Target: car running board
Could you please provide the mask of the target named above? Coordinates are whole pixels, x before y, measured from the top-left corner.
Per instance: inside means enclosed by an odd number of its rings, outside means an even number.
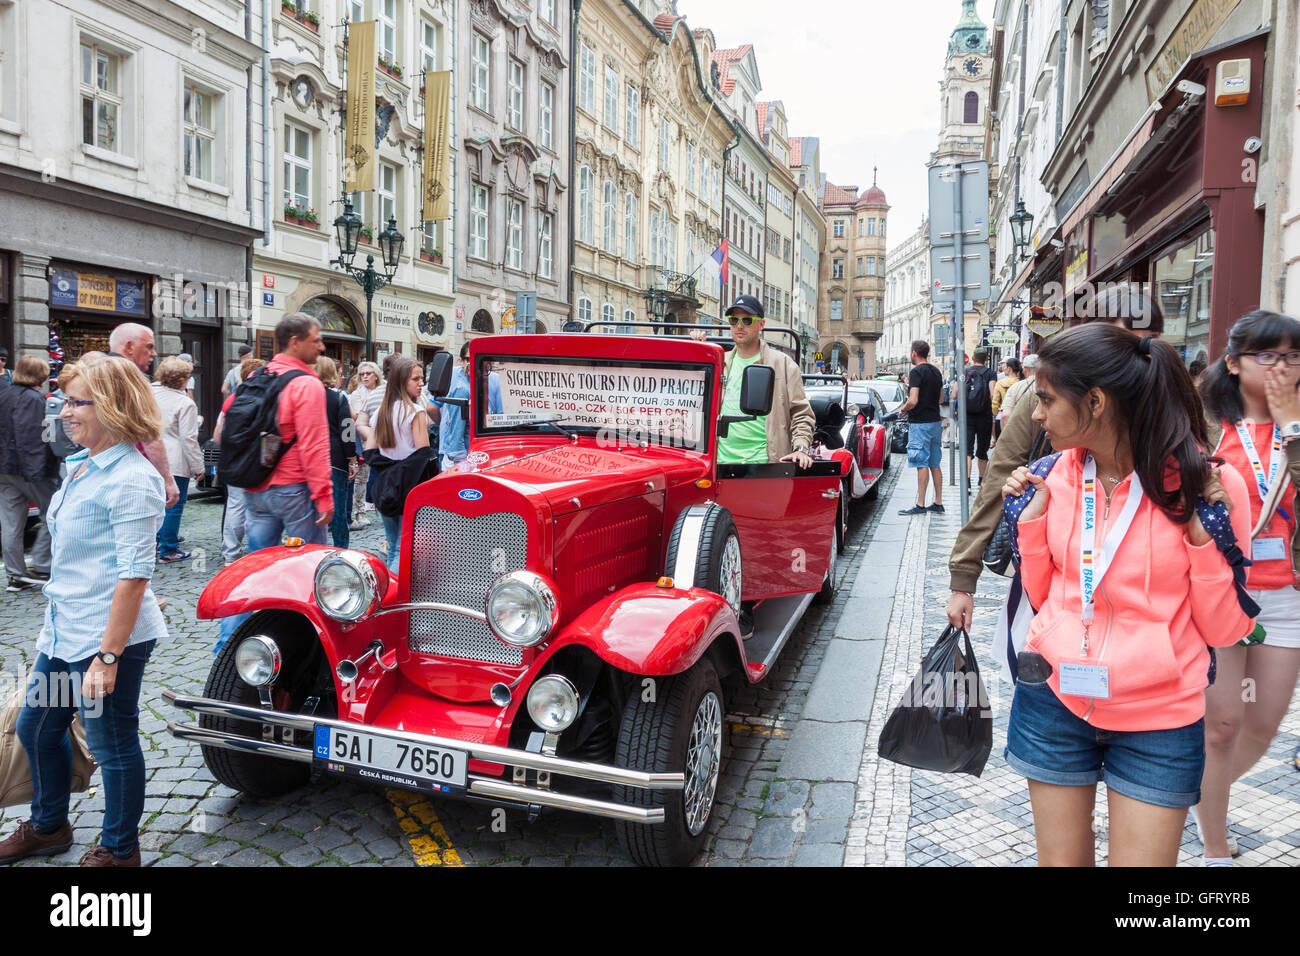
[[[801,619],[815,595],[811,592],[764,600],[754,608],[755,631],[753,637],[743,643],[747,660],[748,679],[752,682],[760,681],[768,672]]]

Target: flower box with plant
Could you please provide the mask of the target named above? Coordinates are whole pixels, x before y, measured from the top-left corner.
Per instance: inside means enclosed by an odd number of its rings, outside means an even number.
[[[319,15],[309,10],[299,8],[297,4],[288,0],[281,0],[281,9],[283,15],[292,19],[305,26],[314,32],[318,32],[321,20]]]
[[[314,228],[318,223],[318,216],[314,208],[301,206],[294,203],[284,203],[283,214],[286,221],[301,225],[308,225]]]
[[[442,263],[443,259],[442,250],[428,246],[424,246],[420,250],[419,254],[422,259],[438,264]]]
[[[367,226],[363,226],[360,231],[359,236],[359,241],[365,243],[369,244],[372,242],[373,232],[371,227]]]
[[[395,63],[391,62],[381,54],[378,57],[378,65],[383,70],[396,78],[402,78],[403,74],[402,68]]]

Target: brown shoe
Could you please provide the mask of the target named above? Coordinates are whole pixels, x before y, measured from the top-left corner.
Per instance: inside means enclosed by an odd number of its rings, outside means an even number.
[[[0,843],[0,863],[11,863],[28,857],[42,855],[55,855],[69,849],[73,842],[73,832],[69,822],[65,821],[62,827],[48,834],[42,834],[36,831],[31,821],[23,821],[12,835]]]
[[[81,861],[80,866],[85,867],[140,867],[141,863],[140,853],[138,849],[129,858],[120,858],[116,856],[107,848],[101,845],[91,849]]]

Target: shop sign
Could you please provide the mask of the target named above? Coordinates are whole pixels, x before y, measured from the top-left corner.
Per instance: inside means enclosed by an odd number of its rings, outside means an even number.
[[[1189,57],[1203,48],[1229,15],[1239,4],[1239,0],[1197,0],[1183,17],[1152,62],[1145,75],[1149,98],[1152,102],[1162,93],[1172,78],[1177,74]]]
[[[374,299],[374,308],[377,324],[400,327],[410,330],[414,327],[415,310],[411,304],[390,296],[385,296]]]
[[[1064,320],[1058,315],[1052,314],[1035,307],[1034,312],[1025,324],[1030,331],[1041,337],[1048,337],[1064,328]]]
[[[56,308],[71,308],[107,312],[113,312],[144,316],[148,314],[144,281],[124,279],[89,273],[76,272],[66,269],[54,269],[51,277],[50,306]]]
[[[1065,260],[1065,274],[1064,290],[1067,295],[1086,279],[1088,262],[1088,249],[1084,235],[1084,226],[1080,225],[1073,230],[1067,238],[1064,254]]]

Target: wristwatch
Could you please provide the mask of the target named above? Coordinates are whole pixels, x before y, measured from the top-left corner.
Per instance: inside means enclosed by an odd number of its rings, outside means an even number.
[[[95,656],[105,664],[110,665],[117,664],[119,657],[115,652],[100,650]]]
[[[1285,423],[1279,426],[1279,430],[1282,440],[1287,443],[1295,440],[1300,439],[1300,420]]]
[[[793,445],[793,451],[797,453],[802,453],[807,454],[809,451],[809,446],[805,445]]]

